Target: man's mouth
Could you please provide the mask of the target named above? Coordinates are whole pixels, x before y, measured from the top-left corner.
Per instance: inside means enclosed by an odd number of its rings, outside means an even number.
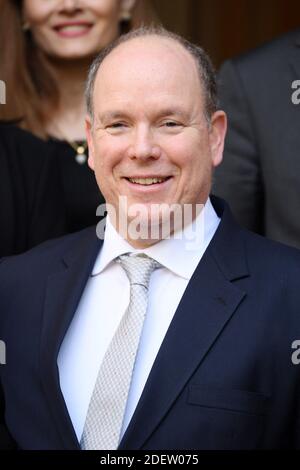
[[[160,184],[170,179],[170,176],[166,177],[158,177],[134,178],[127,177],[126,179],[132,183],[139,185],[145,185],[147,186],[155,184]]]

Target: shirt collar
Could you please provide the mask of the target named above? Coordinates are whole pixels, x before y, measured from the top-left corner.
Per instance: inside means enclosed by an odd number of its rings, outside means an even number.
[[[97,257],[93,268],[92,275],[95,276],[101,272],[117,257],[125,253],[144,253],[158,262],[164,267],[189,281],[200,260],[212,238],[219,224],[220,220],[215,211],[209,198],[204,207],[192,223],[188,225],[181,231],[177,232],[172,237],[163,240],[145,249],[136,249],[129,244],[116,230],[110,221],[109,216],[107,216],[105,232],[103,244]]]

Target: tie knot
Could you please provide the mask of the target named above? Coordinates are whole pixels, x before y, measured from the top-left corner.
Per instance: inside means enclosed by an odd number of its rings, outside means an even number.
[[[147,289],[149,285],[150,277],[153,271],[161,266],[158,262],[144,254],[131,255],[129,254],[120,255],[116,260],[122,266],[126,273],[131,285],[135,284],[142,285]]]

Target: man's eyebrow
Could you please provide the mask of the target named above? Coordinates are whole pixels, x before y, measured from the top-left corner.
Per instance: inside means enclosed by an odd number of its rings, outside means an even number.
[[[158,111],[157,114],[158,117],[171,116],[175,116],[173,115],[179,116],[183,118],[187,118],[188,116],[187,111],[186,113],[183,109],[175,107],[167,107],[169,108],[165,108]]]
[[[97,116],[100,121],[108,121],[113,119],[117,119],[124,118],[125,115],[126,114],[120,111],[108,111],[103,113],[99,112]]]
[[[170,116],[178,116],[184,119],[188,119],[188,113],[186,112],[182,109],[178,107],[169,107],[161,109],[160,110],[159,108],[155,114],[155,118],[160,118]],[[97,116],[98,118],[101,122],[106,121],[108,121],[116,119],[121,119],[127,116],[127,114],[125,111],[115,110],[113,111],[99,112]]]

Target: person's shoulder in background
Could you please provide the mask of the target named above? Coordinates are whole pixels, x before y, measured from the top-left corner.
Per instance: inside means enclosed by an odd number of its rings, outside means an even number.
[[[226,137],[223,162],[215,173],[213,192],[228,201],[238,221],[244,226],[268,237],[300,248],[299,240],[300,226],[296,215],[299,210],[299,198],[297,194],[299,168],[296,156],[299,145],[299,108],[292,103],[293,81],[300,77],[299,55],[300,49],[300,28],[274,39],[254,49],[225,62],[219,72],[218,79],[220,106],[228,115],[228,131]]]
[[[290,50],[291,46],[300,46],[300,27],[298,29],[288,32],[270,40],[250,50],[229,59],[225,60],[220,69],[219,75],[222,75],[222,70],[229,64],[233,64],[235,67],[242,68],[246,67],[248,71],[252,70],[254,73],[257,69],[271,73],[270,67],[278,65],[282,67],[283,64],[288,61],[289,57],[286,55],[288,50]]]
[[[55,155],[47,143],[28,132],[21,129],[12,123],[0,122],[0,196],[1,200],[0,211],[0,218],[3,229],[0,234],[0,257],[22,252],[46,240],[65,233],[65,218],[64,207],[62,203],[63,194]]]

